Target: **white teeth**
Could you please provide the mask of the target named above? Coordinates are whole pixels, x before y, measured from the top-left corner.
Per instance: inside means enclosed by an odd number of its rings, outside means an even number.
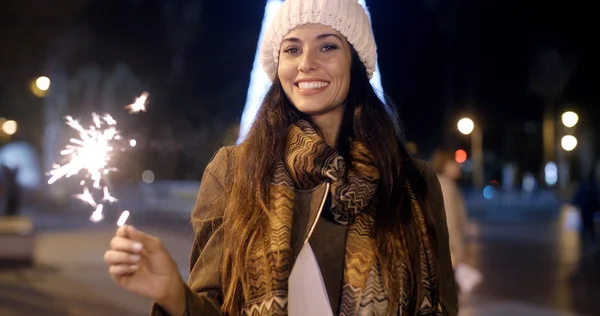
[[[327,82],[322,82],[317,81],[313,82],[299,82],[298,84],[299,88],[304,90],[311,89],[317,89],[325,87],[329,85],[329,83]]]

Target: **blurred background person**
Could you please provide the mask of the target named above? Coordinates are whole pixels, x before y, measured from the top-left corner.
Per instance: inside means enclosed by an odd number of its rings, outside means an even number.
[[[5,182],[4,186],[5,190],[5,215],[10,216],[15,216],[19,214],[20,198],[20,187],[18,181],[17,183],[18,168],[12,168],[2,165],[2,174]]]
[[[449,236],[449,241],[452,265],[455,271],[455,278],[459,288],[461,298],[471,292],[474,287],[482,281],[483,276],[479,271],[466,262],[469,260],[466,249],[466,239],[469,229],[469,223],[466,210],[465,202],[457,183],[461,176],[461,168],[460,164],[456,162],[454,152],[449,150],[440,148],[435,151],[432,164],[437,175],[441,186],[443,197]]]
[[[454,160],[454,152],[446,149],[440,148],[435,151],[432,163],[434,170],[438,177],[441,187],[443,196],[449,234],[450,249],[453,266],[457,264],[465,261],[465,241],[468,224],[466,209],[463,197],[458,187],[457,182],[460,178],[461,174],[461,166]]]
[[[581,182],[573,197],[573,204],[579,208],[580,213],[581,225],[580,229],[581,233],[581,237],[580,241],[582,246],[590,245],[590,248],[595,248],[596,240],[594,217],[594,213],[598,209],[600,205],[598,196],[600,192],[599,193],[598,185],[595,178],[595,171],[591,171]]]

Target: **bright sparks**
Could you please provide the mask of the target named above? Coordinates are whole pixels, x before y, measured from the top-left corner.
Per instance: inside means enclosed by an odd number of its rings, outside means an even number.
[[[65,117],[66,124],[77,132],[78,138],[71,138],[69,144],[61,151],[61,155],[65,157],[63,165],[56,164],[49,173],[50,177],[47,184],[52,184],[60,179],[75,176],[83,176],[80,184],[83,188],[82,193],[74,196],[81,200],[95,209],[90,218],[94,222],[99,222],[104,218],[103,213],[104,203],[114,203],[118,201],[111,193],[104,180],[105,175],[118,170],[112,164],[117,153],[123,151],[127,148],[135,146],[135,140],[125,140],[116,128],[117,122],[111,115],[107,114],[101,116],[92,112],[91,119],[92,123],[87,129],[77,120],[70,116]],[[146,110],[145,105],[149,94],[145,92],[132,104],[127,106],[131,114]],[[125,210],[119,219],[120,226],[124,224],[130,213]],[[102,195],[96,199],[94,195]]]
[[[68,178],[84,170],[89,177],[93,182],[93,187],[100,190],[100,181],[106,170],[113,171],[108,167],[113,149],[113,143],[118,132],[115,126],[117,122],[108,115],[101,118],[94,112],[92,116],[94,124],[88,129],[84,129],[80,123],[69,116],[66,117],[66,124],[78,132],[80,138],[71,138],[70,143],[61,151],[61,155],[69,157],[68,162],[50,171],[51,178],[47,181],[50,185],[63,177]]]
[[[146,102],[149,96],[149,92],[143,92],[141,96],[137,97],[134,103],[128,105],[124,108],[128,109],[130,114],[141,112],[145,112],[146,110]]]

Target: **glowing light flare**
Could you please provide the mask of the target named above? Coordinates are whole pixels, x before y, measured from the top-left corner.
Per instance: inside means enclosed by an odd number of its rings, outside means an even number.
[[[458,129],[462,134],[467,135],[472,133],[474,129],[474,123],[472,119],[468,118],[463,118],[458,121],[457,126]]]
[[[558,167],[556,163],[552,161],[550,161],[545,165],[544,170],[544,178],[547,185],[552,186],[556,184],[558,180]]]
[[[575,149],[578,143],[577,139],[575,136],[571,135],[565,135],[561,140],[561,144],[562,148],[566,151],[571,151]]]
[[[460,164],[464,163],[467,159],[467,152],[465,151],[466,150],[460,149],[455,152],[455,161]]]
[[[8,135],[12,135],[15,134],[18,128],[18,125],[16,121],[12,120],[6,120],[8,121],[4,121],[2,125],[2,131]]]
[[[485,199],[490,200],[494,198],[495,194],[495,188],[491,185],[487,185],[483,190],[483,195]]]
[[[578,114],[572,111],[567,111],[562,114],[561,119],[562,122],[565,127],[570,128],[574,127],[578,122],[579,118]]]
[[[142,174],[142,179],[145,183],[149,184],[154,182],[155,176],[153,172],[154,171],[149,170],[145,170]]]
[[[38,89],[42,91],[47,91],[50,87],[51,82],[49,78],[45,76],[41,76],[36,79],[35,84]]]
[[[146,103],[149,96],[149,92],[143,92],[140,96],[135,99],[134,103],[128,105],[124,108],[128,109],[130,114],[137,113],[142,111],[145,112],[146,110]]]

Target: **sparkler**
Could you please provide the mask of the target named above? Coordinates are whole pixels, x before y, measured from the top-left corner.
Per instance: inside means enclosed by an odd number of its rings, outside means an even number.
[[[84,178],[80,183],[83,189],[81,194],[74,195],[76,198],[88,204],[95,209],[90,218],[94,222],[100,222],[103,218],[104,203],[114,203],[119,200],[111,195],[109,188],[105,184],[104,177],[110,173],[118,170],[111,164],[119,151],[124,151],[127,146],[133,147],[137,144],[135,140],[124,140],[116,126],[117,122],[110,114],[100,115],[93,113],[91,115],[93,124],[86,130],[79,121],[70,116],[65,116],[66,124],[78,133],[79,138],[71,138],[69,144],[61,151],[61,155],[66,157],[64,164],[55,166],[49,173],[50,177],[48,184],[52,184],[60,179],[82,174]],[[144,92],[141,96],[136,98],[135,102],[127,106],[130,114],[146,111],[146,102],[149,96],[149,92]],[[118,226],[122,226],[130,215],[129,211],[124,211],[117,222]],[[101,192],[102,197],[97,200],[94,196]],[[90,191],[90,187],[92,188],[95,194]]]
[[[128,109],[130,114],[137,113],[141,111],[146,111],[146,109],[145,105],[148,97],[149,97],[149,93],[148,92],[144,92],[140,97],[136,98],[135,102],[126,106],[125,108]]]

